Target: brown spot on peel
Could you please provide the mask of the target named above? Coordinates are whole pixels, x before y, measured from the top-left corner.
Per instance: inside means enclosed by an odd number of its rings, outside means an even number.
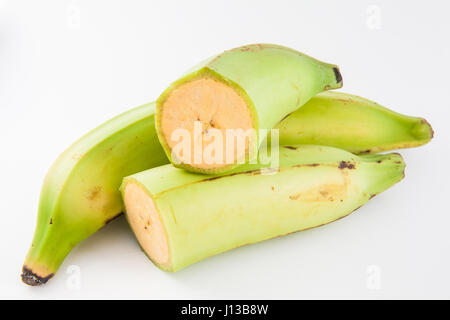
[[[272,46],[265,44],[250,44],[252,45],[248,45],[240,47],[238,50],[242,52],[258,52],[270,47]],[[224,52],[231,51],[234,49],[230,50]]]
[[[24,283],[31,286],[36,286],[41,285],[47,283],[49,279],[51,279],[54,275],[53,273],[48,275],[49,276],[43,277],[39,276],[26,266],[23,266],[21,278]]]
[[[99,186],[95,186],[97,187],[94,187],[88,192],[86,196],[88,200],[92,200],[91,201],[97,198],[99,195],[102,189],[103,188]]]
[[[351,169],[355,169],[355,165],[352,163],[348,161],[341,161],[338,168],[340,169],[344,169],[346,168]]]
[[[336,81],[337,83],[342,85],[343,79],[341,74],[338,68],[334,66],[333,71],[335,75]]]
[[[295,200],[299,199],[299,198],[301,194],[296,194],[298,195],[293,195],[289,196],[290,201],[291,200]]]
[[[216,176],[218,177],[213,177],[202,180],[203,182],[207,181],[211,181],[222,178],[222,176]]]
[[[258,170],[252,170],[240,172],[231,173],[231,174],[222,175],[214,177],[207,178],[203,180],[197,181],[199,182],[203,182],[216,180],[221,178],[225,178],[237,175],[249,175],[253,176],[262,174],[260,169],[256,169]],[[275,171],[278,169],[272,169]],[[270,170],[272,170],[271,168]]]
[[[332,202],[336,199],[341,198],[346,194],[348,186],[348,182],[344,181],[343,183],[322,185],[308,189],[309,190],[304,190],[298,193],[290,195],[289,198],[291,200],[301,200],[305,202],[326,202],[330,201]]]
[[[293,112],[289,113],[282,118],[278,123],[280,123],[292,114],[292,113]]]

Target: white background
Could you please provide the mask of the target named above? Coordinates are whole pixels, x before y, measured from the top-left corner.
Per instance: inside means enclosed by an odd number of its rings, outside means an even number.
[[[450,298],[450,187],[450,108],[449,97],[450,75],[450,6],[448,1],[360,1],[243,1],[116,1],[58,0],[48,1],[0,0],[0,166],[1,170],[0,269],[0,298],[146,298],[150,299],[191,298]],[[174,274],[159,271],[141,252],[123,218],[112,223],[77,246],[66,259],[56,276],[46,286],[31,288],[20,283],[19,274],[34,231],[40,187],[45,174],[54,159],[77,138],[106,120],[132,107],[154,100],[164,88],[184,71],[204,58],[233,47],[258,42],[282,44],[340,66],[344,79],[343,91],[364,96],[404,114],[424,117],[432,124],[436,134],[432,142],[421,148],[401,151],[407,163],[406,178],[396,186],[375,198],[351,216],[326,226],[234,250],[203,261]],[[72,285],[71,272],[80,270],[80,287]]]

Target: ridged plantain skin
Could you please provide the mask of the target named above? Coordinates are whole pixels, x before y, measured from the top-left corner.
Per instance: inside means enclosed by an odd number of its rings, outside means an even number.
[[[216,166],[204,168],[194,163],[186,163],[179,159],[172,159],[172,151],[162,125],[162,121],[165,104],[169,97],[182,86],[189,82],[204,78],[211,78],[232,88],[245,100],[253,121],[253,127],[258,133],[260,128],[270,130],[283,118],[297,109],[319,92],[342,87],[342,77],[337,66],[319,61],[295,50],[282,46],[270,44],[255,44],[236,48],[226,51],[203,62],[167,88],[157,100],[156,119],[156,126],[159,139],[168,157],[176,167],[180,167],[192,172],[205,173],[213,173],[226,172],[237,166],[237,162],[228,163],[224,166]],[[257,144],[252,144],[246,155],[256,154]],[[180,106],[180,112],[185,112],[187,117],[191,114],[190,109],[185,106]],[[184,120],[179,123],[180,127],[191,125]],[[200,95],[197,91],[196,100]],[[226,127],[226,129],[239,129]]]
[[[60,156],[52,166],[45,179],[41,192],[37,225],[31,247],[24,263],[22,277],[23,282],[33,286],[45,283],[52,277],[66,256],[75,245],[99,229],[123,211],[121,198],[118,189],[124,176],[157,166],[168,163],[156,135],[154,123],[154,102],[134,109],[111,120],[89,133],[74,144]]]
[[[403,178],[405,165],[400,154],[387,154],[358,156],[342,150],[330,147],[309,145],[280,146],[280,166],[277,172],[270,174],[261,174],[261,164],[245,165],[225,174],[207,175],[194,174],[168,165],[155,168],[125,178],[121,188],[126,207],[126,216],[142,248],[148,247],[146,232],[154,232],[150,228],[159,224],[154,217],[162,222],[167,245],[166,250],[168,258],[165,263],[155,263],[161,268],[168,271],[175,271],[208,257],[234,248],[290,233],[323,225],[350,214],[374,196],[387,189]],[[128,202],[127,190],[136,190],[135,185],[142,189],[147,198],[151,199],[155,213],[147,219],[143,203]],[[146,252],[152,260],[157,260],[150,252]],[[140,210],[133,209],[132,205]]]
[[[416,147],[427,143],[433,138],[433,131],[430,125],[425,119],[403,115],[388,109],[372,101],[357,96],[339,92],[324,92],[315,96],[306,104],[283,120],[276,128],[279,129],[280,145],[287,144],[317,144],[331,146],[343,149],[356,154],[375,153],[397,149]]]
[[[47,282],[54,274],[66,256],[75,245],[99,229],[124,210],[118,189],[124,176],[169,163],[157,137],[154,118],[155,104],[150,103],[131,110],[118,116],[92,131],[75,143],[56,160],[46,177],[42,189],[35,235],[23,268],[22,280],[29,285],[37,285]],[[422,119],[401,115],[375,104],[371,101],[346,94],[329,92],[315,96],[299,110],[295,111],[277,126],[280,130],[280,144],[296,143],[330,145],[358,153],[382,151],[398,148],[418,146],[430,140],[432,135],[431,127]],[[358,128],[365,128],[364,135]]]

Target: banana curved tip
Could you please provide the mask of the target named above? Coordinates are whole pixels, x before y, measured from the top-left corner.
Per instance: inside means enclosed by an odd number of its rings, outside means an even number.
[[[419,122],[413,126],[413,132],[416,138],[420,140],[430,141],[434,136],[434,131],[430,124],[426,119],[422,118],[420,118]]]
[[[42,277],[33,272],[33,271],[26,266],[23,266],[21,277],[22,281],[26,284],[32,286],[38,286],[47,283],[47,281],[53,277],[54,275],[53,273],[45,277]]]

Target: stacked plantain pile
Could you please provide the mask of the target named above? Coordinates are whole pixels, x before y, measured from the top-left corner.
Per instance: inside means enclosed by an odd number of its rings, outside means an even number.
[[[373,154],[378,152],[424,145],[433,137],[432,127],[423,119],[402,115],[362,98],[344,93],[324,92],[342,87],[342,78],[337,66],[321,62],[289,48],[265,44],[246,46],[230,50],[203,62],[169,87],[157,101],[126,112],[93,130],[69,148],[56,160],[45,179],[41,194],[36,232],[23,268],[22,279],[28,285],[40,285],[48,281],[74,246],[123,212],[143,250],[156,265],[165,270],[174,271],[212,255],[243,245],[322,225],[348,215],[377,194],[392,186],[403,178],[405,165],[400,154]],[[270,155],[271,162],[262,161],[262,153]],[[241,140],[242,149],[233,142]]]

